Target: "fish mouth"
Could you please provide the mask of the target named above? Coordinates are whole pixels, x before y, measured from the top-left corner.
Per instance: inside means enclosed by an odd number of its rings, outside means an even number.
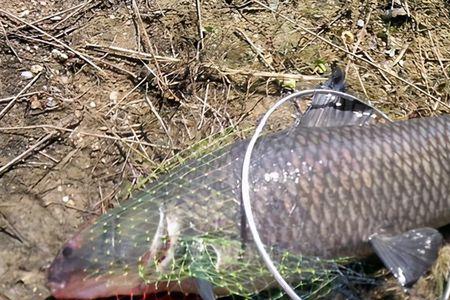
[[[104,281],[87,282],[76,282],[74,279],[69,282],[48,282],[47,285],[51,292],[52,296],[58,299],[76,299],[80,300],[85,299],[94,299],[133,295],[135,296],[150,295],[158,293],[171,291],[176,292],[189,293],[193,294],[197,292],[195,285],[189,279],[181,282],[161,282],[158,284],[150,284],[133,280],[133,278],[110,278]]]
[[[64,283],[52,282],[48,282],[47,287],[48,285],[48,287],[52,293],[52,294],[59,291],[59,290],[63,290],[66,286],[66,283],[62,282]]]
[[[55,298],[62,299],[76,298],[79,299],[87,299],[94,298],[101,295],[105,293],[104,286],[101,282],[95,282],[95,284],[89,284],[89,282],[85,282],[80,278],[70,278],[70,280],[66,281],[53,280],[49,279],[46,286],[50,289],[51,293]]]
[[[58,298],[62,297],[61,292],[62,290],[63,292],[66,287],[66,283],[64,282],[54,282],[51,281],[47,283],[47,286],[50,290],[52,295]]]
[[[71,279],[67,281],[55,281],[49,280],[47,285],[54,297],[60,299],[92,299],[108,297],[118,295],[126,295],[135,292],[137,287],[139,287],[140,283],[137,278],[133,278],[121,276],[113,277],[107,277],[96,280],[95,279],[89,280],[84,280],[84,278],[79,276],[69,278]]]

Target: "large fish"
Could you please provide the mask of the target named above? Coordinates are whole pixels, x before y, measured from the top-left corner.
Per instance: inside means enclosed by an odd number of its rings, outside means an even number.
[[[314,97],[312,106],[296,127],[263,137],[257,146],[251,169],[252,204],[261,236],[283,276],[296,286],[306,279],[329,281],[334,278],[333,265],[337,261],[365,257],[374,251],[403,285],[411,284],[421,276],[435,260],[442,238],[436,228],[450,223],[450,115],[383,124],[371,124],[373,112],[368,106],[328,95]],[[274,286],[274,280],[261,261],[246,227],[240,199],[240,184],[242,160],[248,142],[241,141],[183,164],[147,186],[145,190],[122,205],[109,211],[66,243],[49,269],[48,282],[54,297],[83,299],[119,295],[136,295],[161,291],[179,291],[199,294],[207,300],[229,293],[246,296]],[[323,87],[343,89],[343,74],[337,71]]]

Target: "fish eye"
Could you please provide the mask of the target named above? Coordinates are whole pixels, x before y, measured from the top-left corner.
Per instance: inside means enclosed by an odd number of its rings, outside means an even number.
[[[72,254],[73,250],[71,247],[67,246],[62,250],[62,255],[66,258],[67,258]]]

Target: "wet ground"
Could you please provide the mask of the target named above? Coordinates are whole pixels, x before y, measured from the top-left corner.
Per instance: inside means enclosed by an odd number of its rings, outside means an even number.
[[[148,176],[154,177],[161,163],[198,141],[234,125],[237,132],[249,128],[287,87],[304,88],[316,86],[329,71],[332,62],[337,61],[347,72],[349,90],[363,99],[368,99],[396,120],[450,113],[450,73],[450,4],[446,1],[246,1],[224,0],[201,1],[200,14],[194,1],[158,0],[153,1],[75,0],[36,1],[0,0],[0,299],[44,299],[50,295],[45,283],[45,272],[63,242],[87,222],[127,198],[130,190]],[[431,288],[411,297],[432,299],[440,292]],[[389,284],[371,296],[381,298],[397,289]],[[286,111],[278,116],[279,123],[293,120],[292,114]]]

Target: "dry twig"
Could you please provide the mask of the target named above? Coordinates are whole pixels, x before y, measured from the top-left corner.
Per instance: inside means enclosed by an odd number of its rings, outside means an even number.
[[[33,24],[34,25],[61,15],[72,10],[79,8],[79,7],[84,5],[84,3],[83,3],[55,13],[44,17],[34,21],[29,22],[29,24]],[[28,25],[24,24],[26,25],[22,25],[12,28],[8,33],[8,35],[14,34],[17,31],[27,27]]]
[[[87,1],[86,2],[79,5],[74,9],[70,9],[73,11],[70,13],[64,18],[52,26],[52,29],[56,29],[59,25],[63,23],[68,19],[77,13],[81,10],[86,6],[92,2],[91,0]]]
[[[143,22],[137,5],[136,0],[132,0],[132,7],[135,18],[134,18],[138,28],[142,36],[139,36],[139,39],[142,39],[145,43],[145,50],[149,52],[152,57],[152,61],[155,66],[156,70],[155,75],[156,82],[159,88],[163,94],[166,92],[170,93],[174,99],[179,99],[170,89],[165,77],[163,76],[157,59],[155,59],[156,51],[152,43],[151,42]]]
[[[8,97],[2,98],[0,100],[0,104],[5,103],[7,103],[17,98],[17,96],[12,96]],[[38,94],[45,93],[43,92],[32,92],[28,93],[24,93],[19,96],[21,97],[26,97]]]
[[[105,135],[88,132],[80,131],[74,129],[47,124],[40,124],[38,125],[25,126],[7,127],[0,127],[0,131],[13,131],[27,129],[51,129],[68,132],[75,133],[81,135],[90,136],[100,138],[113,140],[118,141],[125,143],[136,143],[155,148],[170,149],[180,150],[179,148],[175,147],[172,148],[168,146],[145,142],[114,136]]]
[[[199,42],[198,40],[197,48],[196,59],[199,60],[200,56],[200,50],[203,49],[203,41],[204,37],[202,21],[202,15],[201,0],[196,0],[196,7],[197,21],[197,25],[199,37]]]
[[[353,49],[352,53],[353,57],[350,58],[353,59],[357,52],[365,36],[366,32],[366,28],[370,21],[371,13],[372,13],[372,9],[370,9],[366,18],[363,28],[361,28],[357,35],[358,37],[357,41],[354,46]],[[351,62],[352,61],[349,61],[346,67],[345,73],[348,73]]]
[[[211,68],[220,71],[221,73],[233,75],[253,76],[254,77],[265,77],[281,79],[293,79],[305,81],[323,81],[323,78],[318,76],[313,76],[298,74],[281,73],[273,72],[268,72],[253,70],[245,69],[234,69],[226,67],[222,67],[213,63],[206,63],[201,65],[204,67]],[[155,59],[159,61],[174,62],[179,62],[180,59],[173,57],[157,56],[151,54],[113,46],[105,46],[93,44],[87,44],[86,47],[91,48],[95,50],[114,55],[136,59],[141,59],[146,60],[151,59]]]
[[[211,64],[206,64],[205,66],[216,70],[226,75],[240,75],[245,76],[260,77],[280,79],[292,79],[304,81],[318,81],[320,82],[324,80],[323,77],[298,74],[281,73],[273,72],[267,72],[254,70],[244,69],[234,69],[226,67],[222,67]]]
[[[27,25],[40,33],[50,39],[54,41],[60,46],[72,52],[94,68],[99,71],[103,73],[105,72],[93,62],[81,53],[64,43],[55,37],[51,35],[34,25],[18,17],[13,14],[6,11],[2,9],[0,9],[0,13],[5,15],[12,19]]]
[[[156,117],[161,125],[167,136],[172,146],[174,145],[173,139],[171,137],[168,126],[167,126],[162,118],[158,113],[156,109],[151,101],[148,96],[147,89],[146,87],[146,92],[144,96],[145,101],[148,105],[150,108],[152,112]]]
[[[267,60],[262,49],[260,47],[256,46],[253,42],[241,29],[237,28],[236,27],[235,32],[238,36],[243,38],[243,40],[249,44],[251,48],[255,53],[258,57],[261,62],[268,68],[272,71],[274,71],[274,69],[271,65]]]
[[[7,34],[3,24],[4,23],[0,21],[0,26],[4,35],[6,42],[6,43],[13,53],[17,58],[20,61],[18,62],[22,62],[22,60],[10,42],[9,37],[8,39],[8,34]]]
[[[9,102],[1,112],[0,110],[0,119],[13,107],[18,98],[22,96],[24,93],[26,91],[36,82],[39,77],[40,77],[41,73],[38,73],[15,97],[10,101]]]
[[[449,77],[441,59],[441,55],[438,49],[435,44],[434,40],[431,34],[431,31],[428,31],[428,35],[431,42],[431,44],[433,51],[435,54],[440,66],[442,70],[442,72],[447,80],[449,79]]]
[[[88,48],[105,53],[120,56],[122,56],[139,60],[148,60],[153,59],[164,62],[178,62],[181,60],[175,57],[171,57],[155,55],[148,53],[142,52],[114,46],[106,46],[94,44],[86,44],[86,48]]]
[[[41,146],[55,136],[56,136],[56,132],[53,132],[49,133],[43,137],[36,143],[32,146],[14,158],[6,164],[4,166],[0,167],[0,174],[1,176],[4,172],[17,163],[22,160]]]

